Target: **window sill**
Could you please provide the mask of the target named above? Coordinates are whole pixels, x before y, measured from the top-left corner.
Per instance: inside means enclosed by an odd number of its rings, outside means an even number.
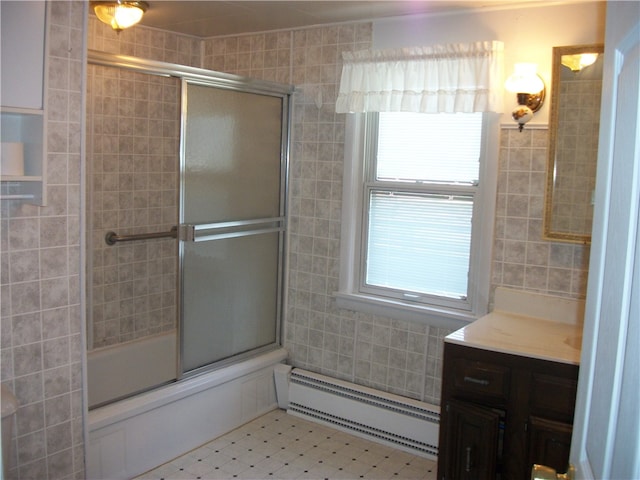
[[[470,312],[451,309],[412,305],[389,299],[360,294],[337,292],[334,295],[336,299],[336,303],[339,308],[388,317],[395,319],[425,324],[431,326],[456,330],[465,326],[479,318]]]

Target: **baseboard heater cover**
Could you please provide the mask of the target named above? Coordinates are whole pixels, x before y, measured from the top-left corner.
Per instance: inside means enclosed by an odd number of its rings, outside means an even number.
[[[395,447],[408,452],[432,459],[437,459],[440,412],[439,407],[415,400],[347,382],[300,369],[296,368],[290,371],[287,413],[329,425],[340,430]]]

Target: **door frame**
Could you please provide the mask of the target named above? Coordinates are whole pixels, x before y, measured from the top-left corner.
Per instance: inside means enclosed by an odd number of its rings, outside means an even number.
[[[640,36],[640,2],[608,2],[605,39],[605,58],[595,208],[580,371],[570,460],[575,478],[592,480],[604,478],[640,478],[640,416],[638,405],[640,358],[640,234],[640,125],[638,71]]]

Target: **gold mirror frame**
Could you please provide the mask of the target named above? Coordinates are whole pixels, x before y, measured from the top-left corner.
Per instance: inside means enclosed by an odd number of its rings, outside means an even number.
[[[595,187],[595,175],[597,156],[599,116],[601,85],[597,90],[597,79],[590,78],[590,74],[601,68],[604,49],[603,45],[558,46],[553,48],[552,78],[549,126],[549,137],[543,221],[543,239],[548,240],[587,244],[591,241],[591,226],[593,210],[591,189]],[[568,67],[569,57],[587,53],[599,54],[595,64],[577,70],[577,66]],[[574,75],[577,81],[584,77],[589,79],[589,85],[569,84],[568,75]],[[561,91],[561,80],[565,80],[565,88]],[[584,161],[589,165],[580,165],[577,161]],[[577,96],[584,90],[584,98]],[[576,226],[583,227],[581,232]],[[569,95],[574,101],[569,102]]]

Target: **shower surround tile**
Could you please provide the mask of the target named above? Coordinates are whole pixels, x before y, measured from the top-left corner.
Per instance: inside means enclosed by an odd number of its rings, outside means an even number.
[[[151,76],[117,69],[91,65],[88,69],[87,101],[88,115],[87,142],[88,174],[87,190],[92,200],[88,206],[91,235],[87,252],[91,306],[88,313],[91,336],[90,347],[104,347],[175,329],[177,320],[176,274],[177,268],[175,240],[151,240],[137,245],[125,244],[108,247],[103,239],[108,231],[125,234],[166,231],[177,224],[178,208],[180,103],[180,85],[178,79]],[[141,27],[117,33],[91,15],[87,37],[89,49],[196,67],[201,67],[201,40],[193,37]]]
[[[94,287],[90,295],[92,307],[89,313],[89,322],[92,326],[92,347],[96,348],[125,342],[176,328],[177,302],[175,277],[177,269],[175,240],[150,240],[142,243],[107,245],[104,239],[109,230],[121,235],[167,231],[177,224],[179,152],[179,81],[174,78],[158,77],[106,67],[90,65],[88,69],[88,126],[87,131],[90,214],[91,235],[87,253],[90,283]]]
[[[201,45],[202,41],[198,38],[139,26],[133,29],[116,32],[109,26],[99,21],[94,15],[89,16],[87,37],[89,49],[110,53],[126,55],[147,59],[197,67],[201,67]]]

